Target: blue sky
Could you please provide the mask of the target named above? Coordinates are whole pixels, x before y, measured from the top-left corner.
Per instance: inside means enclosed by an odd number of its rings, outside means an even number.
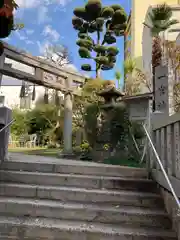
[[[85,2],[85,0],[16,0],[20,7],[16,14],[16,21],[23,22],[25,26],[24,29],[12,33],[6,41],[10,44],[20,49],[23,49],[35,56],[43,55],[43,51],[48,44],[65,44],[68,48],[72,57],[73,64],[80,72],[80,65],[85,61],[79,58],[78,52],[78,48],[75,43],[77,39],[77,32],[73,29],[71,20],[73,15],[73,10],[75,7],[82,6]],[[130,0],[101,0],[104,5],[116,4],[120,4],[124,7],[126,12],[129,14],[130,10]],[[120,49],[120,53],[118,56],[117,64],[115,69],[121,69],[123,60],[123,37],[118,38],[117,45]],[[105,79],[114,79],[114,70],[109,71],[104,71],[101,76]]]

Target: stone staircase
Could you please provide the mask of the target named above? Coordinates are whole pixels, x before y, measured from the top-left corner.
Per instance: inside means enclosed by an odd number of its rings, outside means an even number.
[[[163,201],[159,193],[155,182],[147,179],[147,172],[143,169],[139,169],[123,167],[111,166],[100,164],[68,160],[57,160],[48,158],[17,155],[15,154],[12,159],[2,164],[0,174],[0,240],[90,240],[144,240],[148,239],[155,240],[173,240],[178,239],[172,229],[172,224],[167,214],[164,209]]]

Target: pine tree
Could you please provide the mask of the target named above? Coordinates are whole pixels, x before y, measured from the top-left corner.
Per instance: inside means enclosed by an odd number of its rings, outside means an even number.
[[[79,54],[81,58],[90,59],[94,60],[96,68],[93,70],[91,64],[83,64],[81,67],[82,70],[87,71],[96,71],[96,77],[100,77],[100,70],[109,70],[113,68],[116,62],[116,57],[119,51],[115,44],[116,44],[116,38],[124,35],[127,25],[127,16],[124,9],[120,5],[102,6],[101,0],[88,0],[85,6],[76,8],[74,10],[74,16],[72,22],[74,29],[78,31],[78,36],[79,38],[76,43],[79,47]]]

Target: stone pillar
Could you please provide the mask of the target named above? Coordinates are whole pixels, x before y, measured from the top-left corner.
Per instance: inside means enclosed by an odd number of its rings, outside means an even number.
[[[9,126],[1,132],[0,133],[0,163],[8,158],[8,148],[10,132],[10,126]],[[6,107],[0,107],[0,129],[1,129],[9,123],[12,119],[12,110]]]
[[[3,53],[0,57],[0,69],[3,69],[5,61],[5,54]],[[3,74],[1,72],[0,75],[0,86],[1,88]]]
[[[64,129],[63,133],[64,137],[64,147],[63,154],[72,154],[72,93],[69,91],[67,91],[64,95]],[[65,80],[67,89],[70,89],[72,84],[72,80],[69,78]]]

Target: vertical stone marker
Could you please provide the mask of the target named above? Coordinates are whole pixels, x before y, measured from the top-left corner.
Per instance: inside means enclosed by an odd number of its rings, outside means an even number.
[[[158,66],[157,68],[156,66],[155,77],[155,105],[156,111],[158,111],[162,112],[168,116],[169,116],[169,98],[168,89],[169,91],[168,84],[168,67],[166,66]]]

